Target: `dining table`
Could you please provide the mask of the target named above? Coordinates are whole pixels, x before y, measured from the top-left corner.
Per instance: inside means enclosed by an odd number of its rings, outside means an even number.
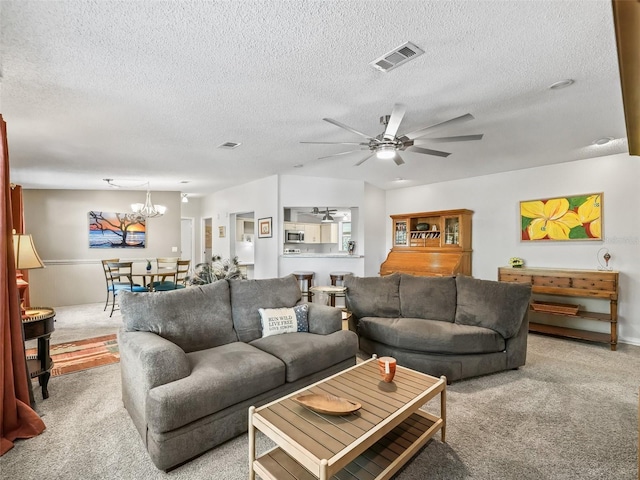
[[[164,281],[167,277],[171,277],[172,282],[177,274],[177,268],[158,268],[157,266],[153,266],[149,269],[143,264],[138,265],[134,264],[132,270],[131,276],[135,278],[142,278],[142,285],[147,287],[150,291],[154,291],[153,283],[157,281]]]

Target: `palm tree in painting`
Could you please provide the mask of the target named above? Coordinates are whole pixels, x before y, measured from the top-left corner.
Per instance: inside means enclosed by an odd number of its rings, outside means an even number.
[[[145,232],[145,223],[144,219],[130,218],[127,214],[121,213],[105,213],[97,211],[89,211],[90,226],[90,230],[94,232],[101,232],[105,234],[109,233],[120,238],[120,242],[109,241],[111,247],[144,247],[144,241],[140,242],[134,242],[128,241],[128,236],[134,232]]]

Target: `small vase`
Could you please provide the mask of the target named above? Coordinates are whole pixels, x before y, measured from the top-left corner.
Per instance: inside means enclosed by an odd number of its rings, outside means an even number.
[[[393,380],[395,374],[396,368],[396,359],[392,357],[379,357],[378,362],[380,374],[384,382],[389,383]]]
[[[151,262],[149,261],[147,261],[146,270],[149,271],[151,270],[152,266],[151,267]]]

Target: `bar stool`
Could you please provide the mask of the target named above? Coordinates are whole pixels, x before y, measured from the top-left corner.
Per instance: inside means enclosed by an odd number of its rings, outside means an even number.
[[[296,278],[300,286],[301,291],[302,295],[302,298],[307,298],[308,302],[312,303],[312,298],[314,294],[310,290],[315,273],[311,271],[295,271],[292,273]]]
[[[344,276],[353,274],[352,272],[340,271],[330,272],[330,281],[332,286],[337,286],[339,281],[339,285],[342,286],[344,285]],[[332,294],[330,300],[330,304],[335,307],[335,300],[336,296],[340,297],[344,297],[344,294]]]

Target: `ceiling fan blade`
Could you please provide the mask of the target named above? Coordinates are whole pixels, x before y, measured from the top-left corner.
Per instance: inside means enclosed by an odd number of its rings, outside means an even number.
[[[425,154],[443,157],[447,157],[451,154],[449,152],[445,152],[436,150],[428,149],[420,147],[414,146],[410,146],[412,147],[408,147],[409,151]]]
[[[348,154],[360,151],[358,150],[351,150],[351,151],[336,153],[338,154],[333,154],[321,157],[318,157],[318,159],[322,159],[339,156]]]
[[[393,159],[397,166],[399,166],[405,163],[397,151],[396,151],[394,156]]]
[[[433,128],[459,123],[475,119],[470,113],[463,115],[443,122],[422,128],[413,132],[405,134],[404,136],[410,139],[415,139],[424,135],[431,129],[435,129]]]
[[[369,140],[375,140],[376,142],[380,142],[378,140],[373,137],[372,137],[352,128],[335,120],[328,118],[323,118],[323,120],[328,122],[339,127],[349,131],[363,137],[368,139]]]
[[[374,155],[374,153],[371,154],[361,160],[357,163],[356,162],[355,166],[359,166]]]
[[[427,138],[414,141],[414,145],[419,144],[423,144],[423,142],[447,143],[450,142],[471,141],[480,140],[483,138],[483,134],[475,134],[471,135],[466,135],[445,137]]]
[[[325,144],[346,145],[369,145],[368,143],[364,142],[323,142],[307,141],[303,141],[299,143],[306,144]]]
[[[384,134],[384,138],[388,140],[393,140],[395,137],[399,128],[401,122],[406,112],[406,106],[402,104],[395,104],[386,127]]]

